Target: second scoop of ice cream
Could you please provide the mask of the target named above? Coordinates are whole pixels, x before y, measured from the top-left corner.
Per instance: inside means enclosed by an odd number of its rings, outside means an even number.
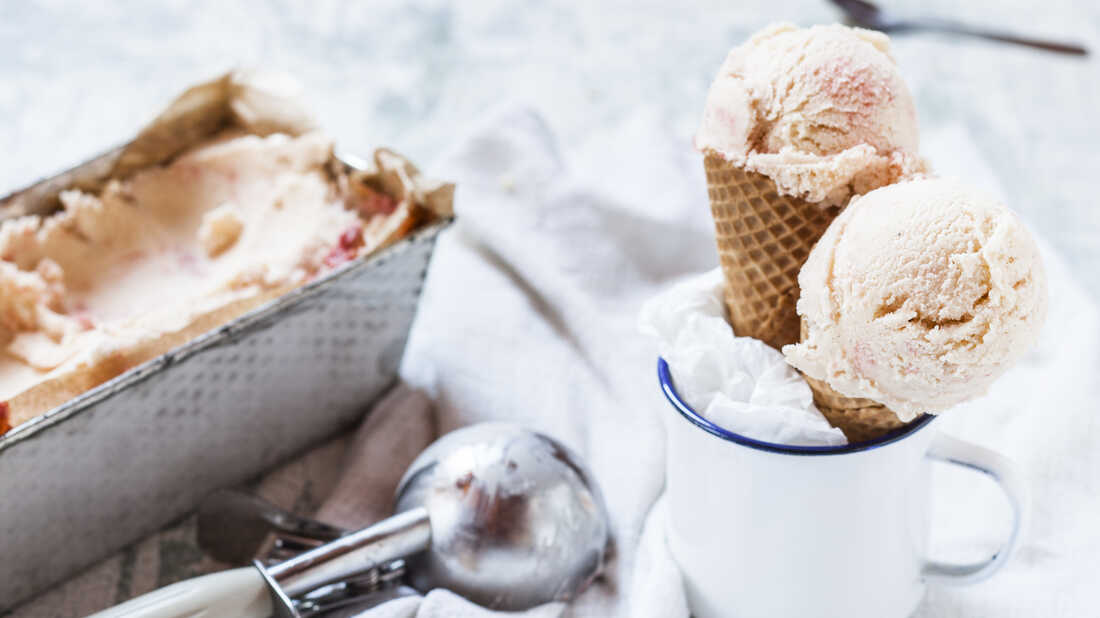
[[[788,362],[812,377],[824,380],[845,396],[870,398],[883,404],[907,421],[922,412],[938,412],[981,394],[1035,343],[1047,309],[1046,280],[1035,242],[1015,214],[997,202],[974,193],[954,180],[926,179],[887,186],[855,199],[823,235],[800,272],[798,309],[808,332],[801,343],[783,347]]]

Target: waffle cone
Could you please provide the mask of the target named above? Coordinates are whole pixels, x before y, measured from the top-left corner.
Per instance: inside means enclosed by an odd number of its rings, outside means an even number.
[[[832,426],[840,428],[850,442],[860,442],[877,438],[904,425],[894,412],[882,405],[868,399],[847,397],[838,393],[824,382],[803,374],[813,393],[815,404]]]
[[[715,153],[707,153],[704,162],[720,260],[725,279],[725,303],[730,323],[737,335],[757,338],[776,348],[799,341],[800,325],[795,306],[799,295],[798,273],[813,246],[839,212],[837,208],[823,209],[817,205],[797,198],[780,195],[773,181],[764,175],[745,170]]]
[[[814,245],[839,212],[838,208],[823,209],[818,205],[793,197],[780,195],[773,181],[764,175],[745,170],[715,153],[707,153],[704,162],[720,260],[725,280],[725,303],[729,320],[736,335],[757,338],[778,349],[787,344],[798,342],[804,334],[804,327],[795,310],[799,293],[798,274]],[[905,425],[891,410],[871,400],[841,395],[824,382],[804,375],[813,392],[816,405],[830,423],[843,431],[850,442],[870,440]]]
[[[825,382],[803,374],[804,378],[811,388],[816,406],[833,426],[841,429],[850,442],[860,442],[877,438],[904,425],[894,412],[881,404],[869,399],[848,397],[837,392]],[[804,321],[800,325],[801,338],[806,336],[806,326]]]

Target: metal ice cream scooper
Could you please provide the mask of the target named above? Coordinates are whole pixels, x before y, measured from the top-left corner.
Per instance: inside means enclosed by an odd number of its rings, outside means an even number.
[[[201,615],[289,618],[308,615],[310,605],[301,601],[310,593],[329,585],[358,580],[401,559],[407,559],[410,583],[421,591],[443,586],[489,608],[513,610],[532,607],[546,602],[570,600],[600,573],[609,539],[609,522],[602,496],[590,472],[576,455],[553,439],[512,424],[486,423],[459,429],[435,441],[411,465],[398,485],[395,516],[271,566],[256,565],[196,578],[166,587],[94,615],[98,618],[179,618]]]

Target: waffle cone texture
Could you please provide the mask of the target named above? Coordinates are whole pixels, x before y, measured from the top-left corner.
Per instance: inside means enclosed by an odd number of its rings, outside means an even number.
[[[826,208],[794,197],[781,195],[770,178],[741,168],[715,153],[709,152],[703,157],[720,261],[725,281],[724,299],[729,321],[736,335],[757,338],[777,349],[800,340],[805,331],[796,309],[799,294],[798,275],[812,248],[838,213],[840,208]],[[824,382],[804,375],[813,392],[816,405],[830,423],[843,431],[850,442],[869,441],[904,425],[892,411],[872,400],[842,396]]]
[[[799,341],[800,323],[795,307],[799,295],[798,274],[812,247],[840,210],[834,208],[826,210],[798,198],[780,195],[773,181],[764,175],[747,171],[714,153],[707,153],[704,159],[712,215],[715,223],[718,252],[725,280],[725,304],[730,322],[737,335],[757,338],[776,348]]]
[[[816,406],[833,426],[841,429],[850,442],[860,442],[874,439],[905,425],[892,410],[870,399],[847,397],[834,390],[824,381],[802,374],[811,388]],[[806,336],[806,326],[804,320],[801,325],[802,338]]]

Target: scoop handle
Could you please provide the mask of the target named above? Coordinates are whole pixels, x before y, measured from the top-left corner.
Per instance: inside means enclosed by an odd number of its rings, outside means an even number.
[[[271,594],[262,574],[256,568],[246,567],[193,578],[159,589],[93,615],[89,618],[210,618],[231,616],[245,618],[268,618],[273,611]]]

